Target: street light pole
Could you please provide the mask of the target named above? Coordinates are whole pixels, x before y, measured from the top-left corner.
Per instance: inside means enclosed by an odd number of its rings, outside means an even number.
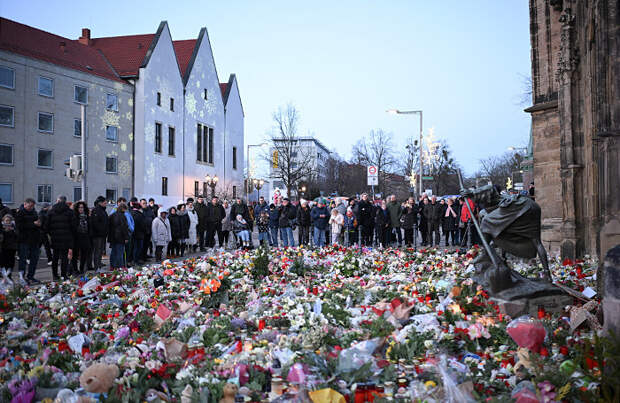
[[[246,187],[246,197],[249,197],[250,191],[252,189],[252,185],[250,182],[250,159],[249,155],[251,146],[252,147],[262,147],[268,144],[265,142],[262,143],[252,145],[250,144],[247,145],[246,162],[246,172],[247,170],[246,184],[245,189]]]
[[[419,135],[419,177],[420,175],[419,182],[419,195],[421,195],[423,191],[423,177],[422,179],[423,171],[423,160],[422,149],[423,145],[422,141],[423,137],[423,110],[402,111],[397,109],[391,109],[386,112],[393,114],[419,114],[420,118]]]
[[[81,107],[81,166],[82,173],[81,184],[81,196],[82,200],[88,202],[86,191],[86,153],[85,138],[86,134],[85,127],[85,105],[82,104]]]

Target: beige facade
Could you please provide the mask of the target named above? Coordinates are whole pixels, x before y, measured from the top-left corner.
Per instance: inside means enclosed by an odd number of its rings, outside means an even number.
[[[6,199],[10,188],[11,200],[4,200],[10,207],[17,207],[26,197],[32,197],[39,202],[54,202],[58,194],[66,195],[69,200],[84,199],[79,190],[81,184],[70,180],[65,176],[66,162],[70,156],[81,152],[81,139],[76,129],[81,119],[81,104],[75,100],[76,87],[87,89],[86,110],[86,135],[87,201],[90,205],[99,194],[110,198],[132,194],[133,89],[131,85],[5,51],[0,51],[0,67],[5,75],[10,68],[14,75],[13,89],[0,86],[0,105],[13,107],[13,126],[9,127],[0,125],[0,141],[6,158],[8,148],[12,146],[12,162],[0,165],[0,190]],[[108,108],[108,102],[113,103],[116,95],[116,108]],[[50,128],[50,114],[53,122]],[[42,118],[40,127],[39,114]],[[39,87],[41,78],[41,92]]]

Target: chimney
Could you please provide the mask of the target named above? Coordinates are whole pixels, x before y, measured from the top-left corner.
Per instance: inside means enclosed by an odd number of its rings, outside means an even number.
[[[62,53],[66,53],[66,43],[65,41],[61,41],[59,45],[60,45],[60,48]]]
[[[90,35],[91,35],[90,29],[86,28],[82,28],[82,35],[79,39],[79,43],[83,44],[88,46],[91,45],[91,39]]]

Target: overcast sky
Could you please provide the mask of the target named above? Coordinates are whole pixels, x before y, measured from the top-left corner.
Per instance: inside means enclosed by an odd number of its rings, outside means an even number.
[[[70,1],[9,0],[0,2],[0,14],[4,17],[77,40],[83,27],[91,28],[93,37],[154,33],[161,20],[167,20],[174,40],[196,38],[201,27],[206,26],[210,36],[220,81],[226,81],[230,73],[237,73],[245,113],[246,143],[261,143],[272,126],[271,114],[278,106],[292,102],[301,112],[301,134],[313,133],[329,148],[348,158],[353,143],[372,129],[380,128],[393,134],[394,141],[402,150],[407,136],[417,135],[419,123],[416,116],[395,116],[384,113],[388,108],[423,109],[425,133],[433,126],[435,137],[447,140],[457,160],[469,175],[475,171],[481,158],[505,152],[508,146],[526,146],[529,137],[530,117],[519,102],[523,91],[523,77],[530,75],[528,2],[511,0],[437,1],[390,0],[306,1],[227,0],[217,1]]]

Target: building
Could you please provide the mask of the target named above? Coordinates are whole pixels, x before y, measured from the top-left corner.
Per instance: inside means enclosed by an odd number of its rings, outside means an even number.
[[[133,87],[119,77],[97,50],[84,46],[76,40],[68,39],[2,18],[0,24],[0,121],[0,196],[7,205],[16,207],[27,197],[32,197],[39,203],[54,203],[58,194],[63,194],[73,201],[83,199],[80,184],[69,180],[65,175],[65,163],[72,155],[81,154],[81,106],[85,105],[85,140],[88,152],[85,164],[89,174],[87,178],[87,196],[90,201],[102,193],[112,200],[121,195],[130,196],[132,186],[132,171],[131,167],[133,126]]]
[[[620,243],[620,161],[619,154],[620,124],[620,45],[618,3],[614,0],[591,2],[571,0],[530,0],[530,32],[532,65],[533,105],[525,110],[532,115],[534,180],[536,187],[536,200],[542,207],[543,243],[553,251],[560,251],[563,256],[571,258],[587,253],[603,256],[612,246]]]

